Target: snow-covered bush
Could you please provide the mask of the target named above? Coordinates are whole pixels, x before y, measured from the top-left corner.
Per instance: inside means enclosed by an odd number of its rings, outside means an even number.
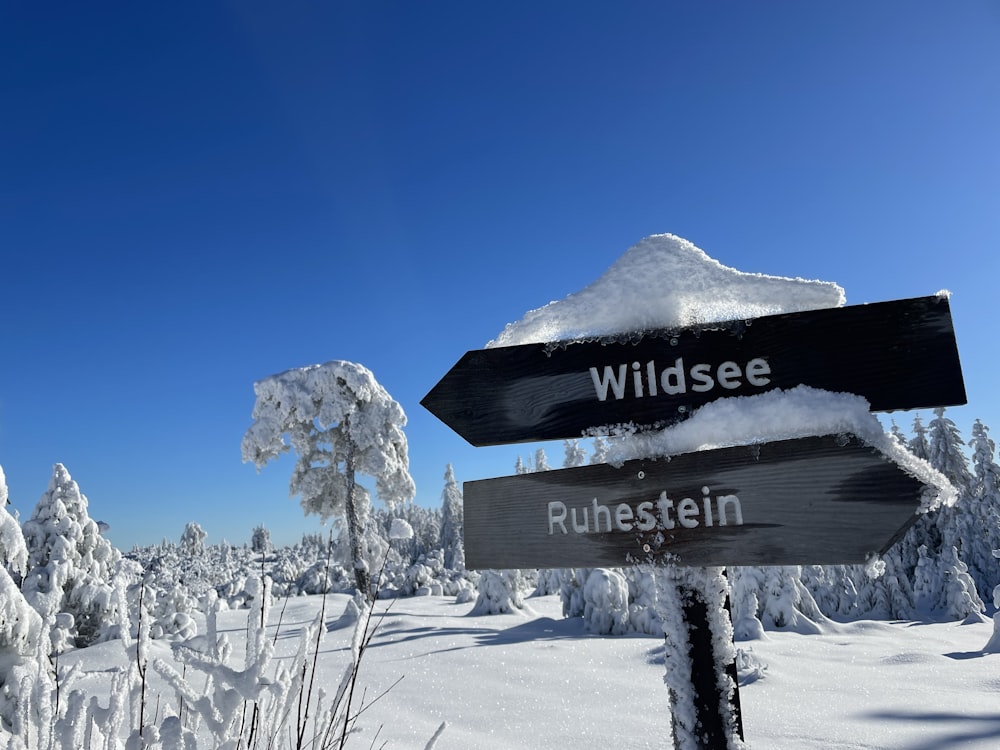
[[[586,580],[584,588],[584,622],[588,631],[597,634],[621,635],[629,631],[629,593],[628,584],[624,576],[617,571],[599,568],[592,570]]]
[[[478,597],[470,615],[475,616],[498,614],[512,614],[526,611],[523,594],[523,578],[519,570],[486,570],[482,572],[478,587]]]

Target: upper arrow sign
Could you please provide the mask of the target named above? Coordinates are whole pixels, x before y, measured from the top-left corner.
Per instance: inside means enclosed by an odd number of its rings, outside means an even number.
[[[667,425],[687,417],[693,409],[721,397],[744,396],[804,385],[831,391],[852,393],[867,398],[873,411],[960,405],[967,402],[947,297],[929,297],[778,315],[672,330],[660,330],[585,341],[494,348],[467,352],[420,403],[475,446],[578,437],[597,426],[632,423],[642,427]]]

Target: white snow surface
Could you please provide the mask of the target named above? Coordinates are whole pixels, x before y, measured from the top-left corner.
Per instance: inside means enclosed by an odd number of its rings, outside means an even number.
[[[451,597],[417,597],[376,603],[376,616],[387,611],[361,665],[359,690],[372,697],[404,678],[359,718],[359,733],[347,746],[367,748],[378,733],[375,747],[423,748],[443,721],[448,722],[435,750],[507,750],[568,747],[583,750],[669,748],[670,720],[664,676],[662,636],[595,637],[585,630],[583,618],[562,619],[559,597],[530,598],[529,614],[468,617],[472,603],[456,604]],[[995,708],[1000,691],[1000,654],[982,654],[993,624],[930,623],[861,621],[849,624],[826,623],[823,634],[805,636],[794,632],[769,632],[766,638],[745,645],[765,668],[742,679],[741,696],[747,748],[754,750],[793,748],[797,750],[994,750],[1000,743],[1000,716]],[[127,659],[122,642],[112,641],[62,655],[59,668],[81,667],[68,689],[81,688],[105,705],[111,680]],[[266,634],[273,639],[276,663],[287,661],[295,653],[299,633],[320,610],[320,596],[294,598],[270,611]],[[317,684],[332,691],[350,657],[351,628],[327,631],[319,656]],[[235,654],[243,653],[248,617],[259,613],[235,610],[219,614],[219,631],[229,637]],[[148,704],[164,706],[176,696],[151,669]],[[327,601],[327,622],[334,623],[351,599],[336,594]],[[154,640],[151,655],[173,661],[168,643]]]
[[[845,304],[845,291],[835,283],[742,272],[719,263],[689,241],[671,234],[660,234],[647,237],[629,249],[596,281],[578,292],[529,312],[519,322],[511,323],[487,347],[553,342],[663,328],[675,328],[813,309],[836,307]]]

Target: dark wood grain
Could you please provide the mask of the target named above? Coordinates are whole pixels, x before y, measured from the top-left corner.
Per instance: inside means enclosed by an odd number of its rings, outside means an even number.
[[[874,412],[965,404],[966,396],[947,297],[929,297],[771,316],[691,328],[635,333],[625,340],[605,338],[586,342],[505,347],[467,352],[420,403],[475,446],[579,437],[586,429],[629,422],[645,427],[662,426],[681,421],[699,406],[721,397],[744,396],[802,385],[865,396]],[[680,362],[684,373],[684,392],[665,393],[663,372]],[[623,389],[619,399],[609,385],[605,400],[600,400],[591,367],[606,384],[608,371]],[[703,365],[700,377],[711,376],[713,387],[699,392],[694,386],[706,383],[690,371],[696,365]],[[667,374],[666,384],[680,388],[676,376]],[[656,394],[650,386],[650,367]]]
[[[464,483],[466,565],[472,569],[588,567],[617,567],[639,562],[667,562],[693,566],[831,564],[864,563],[869,554],[884,552],[913,524],[925,485],[852,435],[806,438],[684,454],[669,459],[628,461],[619,468],[603,464],[475,481]],[[681,527],[677,513],[671,517],[676,528],[664,529],[661,515],[654,530],[640,530],[635,522],[627,532],[615,526],[609,531],[603,511],[597,532],[593,531],[594,502],[608,508],[612,517],[621,503],[635,510],[641,502],[656,502],[665,492],[675,508],[688,497],[703,509],[698,516],[686,515],[687,524],[700,520],[694,528]],[[564,533],[557,523],[550,534],[550,502],[577,509],[580,529],[584,508],[588,508],[588,533],[575,533],[569,512]],[[736,525],[731,500],[727,525],[719,525],[716,497],[738,496],[743,524]],[[703,511],[706,486],[712,506],[712,526]]]

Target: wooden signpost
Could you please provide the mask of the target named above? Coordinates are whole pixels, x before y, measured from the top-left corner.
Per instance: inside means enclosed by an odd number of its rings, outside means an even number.
[[[465,562],[469,568],[619,567],[640,562],[704,567],[860,563],[891,548],[915,520],[925,486],[854,435],[803,438],[626,462],[621,466],[598,465],[464,482]],[[624,423],[656,429],[682,420],[699,406],[723,397],[744,396],[803,385],[864,396],[874,411],[960,405],[966,398],[947,297],[930,297],[787,314],[673,330],[648,331],[580,342],[536,344],[468,352],[420,402],[474,446],[579,437]],[[720,669],[713,651],[712,622],[719,617],[705,593],[684,585],[677,587],[687,633],[666,635],[689,645],[697,732],[688,734],[691,747],[707,750],[726,746],[734,724],[742,740],[738,689],[727,695],[717,674],[724,672],[735,682],[735,665]]]
[[[675,330],[652,331],[587,341],[524,345],[472,351],[465,354],[420,403],[474,446],[581,437],[585,430],[624,423],[661,427],[683,419],[699,406],[722,397],[744,396],[801,385],[864,396],[874,412],[965,404],[965,393],[947,296],[929,297],[771,316]]]

